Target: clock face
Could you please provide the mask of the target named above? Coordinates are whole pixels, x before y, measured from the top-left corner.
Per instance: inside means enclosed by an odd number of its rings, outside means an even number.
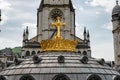
[[[62,19],[63,14],[61,10],[57,9],[53,9],[55,10],[52,10],[51,15],[50,13],[52,20],[56,20],[58,16],[59,17]]]

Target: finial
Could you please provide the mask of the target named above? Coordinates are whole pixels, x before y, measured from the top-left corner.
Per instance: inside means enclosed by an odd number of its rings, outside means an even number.
[[[28,25],[26,28],[26,33],[28,34],[29,33],[28,29]]]
[[[1,8],[0,11],[0,22],[2,20],[1,17]]]
[[[117,0],[116,1],[117,6],[119,2],[118,0]]]
[[[25,29],[23,35],[24,37],[25,35]]]
[[[86,34],[86,27],[84,27],[84,34]]]
[[[89,30],[87,32],[87,37],[90,37]]]

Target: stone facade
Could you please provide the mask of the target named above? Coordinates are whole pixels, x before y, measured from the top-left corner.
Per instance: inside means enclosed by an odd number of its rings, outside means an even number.
[[[86,52],[88,56],[91,56],[90,39],[89,32],[88,33],[85,27],[83,35],[84,37],[84,39],[81,39],[75,35],[75,11],[73,7],[73,5],[71,1],[72,0],[42,0],[38,9],[37,16],[37,35],[31,39],[28,39],[29,34],[28,27],[26,29],[23,34],[23,44],[22,53],[22,57],[26,57],[27,53],[29,52],[31,57],[32,51],[35,51],[37,55],[38,50],[39,51],[41,52],[40,46],[40,42],[43,40],[49,39],[53,39],[57,32],[56,27],[52,27],[51,24],[51,23],[56,21],[56,19],[58,16],[61,17],[61,21],[66,23],[66,26],[61,28],[61,35],[66,39],[72,40],[76,40],[76,39],[78,40],[78,44],[76,52],[78,52],[82,54],[84,53],[82,52]]]
[[[114,45],[114,49],[115,59],[116,69],[120,71],[120,7],[118,3],[118,0],[117,3],[115,7],[113,8],[112,15],[112,19],[113,29],[113,33]]]
[[[38,35],[38,40],[36,41],[41,42],[41,40],[50,39],[51,37],[54,33],[56,28],[51,26],[51,23],[55,21],[55,20],[52,19],[53,14],[55,16],[56,14],[56,18],[59,16],[61,16],[62,21],[66,22],[66,26],[61,29],[61,32],[63,33],[61,33],[63,37],[71,40],[74,40],[71,35],[71,34],[75,35],[75,15],[74,17],[75,13],[73,8],[73,10],[71,10],[70,6],[72,6],[72,4],[70,4],[69,0],[64,0],[66,1],[61,0],[57,1],[59,0],[45,0],[42,2],[41,3],[42,6],[39,7],[38,12],[38,20],[37,31],[37,35],[41,34],[40,35],[39,37]],[[43,36],[44,35],[46,36]]]

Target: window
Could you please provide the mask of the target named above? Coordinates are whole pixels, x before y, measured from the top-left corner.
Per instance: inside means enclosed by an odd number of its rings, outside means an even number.
[[[61,55],[59,57],[58,55],[58,59],[57,57],[59,63],[64,63],[65,61],[65,57]]]
[[[116,75],[118,76],[114,76],[113,79],[114,80],[120,80],[120,76]]]
[[[83,55],[87,55],[87,52],[85,51],[84,50]]]
[[[89,80],[103,80],[97,75],[91,75],[86,79]]]
[[[78,51],[79,54],[81,54],[81,51]]]
[[[35,80],[32,76],[28,75],[25,75],[21,77],[20,80]]]
[[[67,76],[63,74],[58,74],[60,75],[56,75],[52,80],[70,80]]]
[[[38,51],[37,54],[40,54],[40,51]]]
[[[53,9],[50,14],[50,17],[53,18],[51,19],[55,21],[57,18],[58,17],[60,17],[62,19],[63,18],[63,14],[61,10],[57,9]]]
[[[35,55],[37,53],[34,51],[32,51],[32,55]]]
[[[1,75],[0,78],[0,80],[6,80],[6,78],[5,77]]]
[[[26,53],[26,57],[29,56],[30,56],[30,51],[27,51]]]

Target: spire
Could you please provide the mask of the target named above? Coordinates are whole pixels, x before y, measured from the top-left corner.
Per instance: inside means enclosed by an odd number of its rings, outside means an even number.
[[[89,38],[90,37],[89,30],[87,32],[87,38]]]
[[[118,5],[119,1],[117,0],[116,1],[116,5]]]
[[[90,37],[89,30],[87,30],[87,43],[89,47],[90,45]]]
[[[24,29],[23,37],[25,37],[25,31]]]
[[[87,38],[86,26],[85,28],[84,26],[84,31],[83,36],[84,34],[84,40],[88,39]]]
[[[86,27],[84,27],[84,36],[86,33]]]
[[[27,25],[26,30],[26,34],[29,34],[28,27]]]
[[[1,8],[0,11],[0,22],[2,20],[1,17]]]

